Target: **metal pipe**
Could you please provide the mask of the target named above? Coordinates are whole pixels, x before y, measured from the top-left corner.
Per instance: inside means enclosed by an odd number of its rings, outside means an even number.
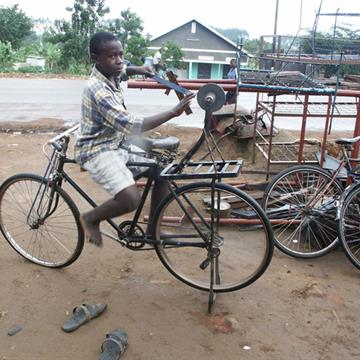
[[[153,81],[143,80],[131,80],[133,81],[128,81],[128,88],[152,89],[166,89],[168,88],[164,85],[160,84]],[[207,83],[201,82],[184,82],[178,81],[179,85],[186,88],[186,89],[193,90],[198,90]],[[223,86],[224,91],[235,91],[236,89],[236,83],[232,83],[234,84],[221,84],[222,88]],[[215,83],[215,81],[212,82]]]
[[[306,93],[314,95],[331,95],[335,93],[335,89],[321,89],[301,88],[281,86],[273,86],[250,84],[242,83],[239,87],[239,92],[252,92],[267,93],[286,94],[291,93],[306,94]],[[163,85],[159,84],[154,81],[148,80],[128,80],[128,88],[164,89],[167,88]],[[199,90],[204,85],[210,81],[204,80],[199,81],[193,80],[183,80],[178,80],[180,86],[182,86],[190,90]],[[236,83],[228,81],[214,79],[210,82],[219,84],[223,87],[224,91],[236,91]],[[337,96],[346,97],[352,97],[352,96],[360,98],[360,90],[342,89],[338,89],[336,93]]]
[[[305,95],[304,103],[303,106],[303,110],[302,123],[301,127],[300,140],[298,156],[298,161],[299,165],[303,160],[304,144],[304,142],[306,129],[306,125],[308,108],[308,103],[309,95]]]
[[[221,218],[220,216],[219,221],[220,225],[261,225],[262,221],[259,219],[251,219],[229,218]],[[270,223],[274,225],[283,224],[299,224],[302,220],[286,219],[269,219]],[[164,216],[162,219],[163,222],[176,223],[180,224],[184,221],[185,217],[177,216]],[[192,220],[196,223],[202,223],[202,219],[198,217],[193,217]],[[209,218],[203,218],[206,222],[210,223],[211,219]],[[150,216],[144,216],[144,221],[148,221]]]
[[[268,152],[267,167],[267,173],[266,180],[270,179],[269,178],[270,165],[271,161],[272,152],[273,134],[275,117],[276,99],[276,94],[273,98],[272,110],[271,119],[270,131],[269,146]]]
[[[252,159],[252,164],[255,164],[256,158],[256,144],[257,128],[259,112],[259,93],[257,93],[256,97],[255,116],[254,120],[253,139],[253,147],[252,152],[253,150]]]
[[[360,98],[358,98],[357,101],[357,113],[356,117],[354,133],[353,136],[356,137],[360,135]],[[358,158],[359,149],[359,145],[360,144],[356,143],[353,148],[351,156],[353,157],[351,158]]]
[[[326,117],[324,130],[323,139],[321,150],[320,166],[322,167],[325,159],[325,154],[327,138],[330,120],[330,115],[332,103],[332,97],[330,96],[328,96],[328,101],[327,112]]]

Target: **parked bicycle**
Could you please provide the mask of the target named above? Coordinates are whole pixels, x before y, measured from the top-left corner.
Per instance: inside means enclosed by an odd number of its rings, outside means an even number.
[[[232,186],[220,181],[225,178],[238,176],[242,164],[242,160],[215,160],[211,154],[211,161],[191,161],[193,156],[203,143],[210,144],[212,137],[210,131],[211,112],[222,106],[225,96],[222,88],[210,83],[199,90],[197,98],[199,103],[206,111],[202,136],[178,163],[174,163],[180,141],[173,137],[162,139],[143,139],[140,143],[136,141],[137,149],[133,150],[134,144],[129,144],[130,150],[152,158],[152,163],[128,163],[129,166],[145,166],[149,168],[148,177],[139,208],[135,212],[131,220],[124,220],[117,224],[113,218],[107,222],[116,231],[116,236],[110,233],[102,233],[131,250],[155,250],[161,262],[172,275],[188,285],[201,290],[209,291],[209,312],[214,300],[214,293],[234,291],[248,286],[262,275],[270,263],[273,251],[273,235],[271,226],[263,210],[252,197]],[[88,194],[69,174],[65,169],[67,165],[76,163],[67,155],[70,136],[78,129],[78,125],[48,140],[43,149],[52,148],[48,166],[43,176],[32,174],[17,174],[5,180],[0,187],[0,231],[14,250],[27,260],[46,267],[59,268],[70,265],[79,257],[84,245],[84,234],[79,221],[79,210],[73,199],[63,187],[65,181],[93,207],[97,206]],[[153,224],[147,224],[147,215],[140,218],[153,181],[158,176],[167,179],[170,194],[158,205]],[[184,180],[191,180],[189,184],[178,183]]]
[[[289,255],[300,258],[315,258],[326,254],[332,250],[340,240],[346,254],[355,265],[360,268],[359,210],[359,167],[352,165],[360,162],[360,160],[351,158],[351,154],[354,144],[360,141],[360,137],[348,139],[338,139],[334,142],[339,145],[342,156],[340,160],[326,153],[322,167],[304,164],[291,167],[284,170],[274,177],[265,190],[262,205],[268,216],[273,226],[275,244],[280,250]],[[345,186],[353,184],[344,191]],[[317,156],[320,163],[320,152]]]
[[[346,255],[353,265],[360,269],[360,183],[359,166],[351,170],[350,176],[355,180],[351,185],[349,185],[341,196],[337,213],[337,225],[338,233],[341,243]],[[360,137],[356,137],[353,141],[354,142],[360,141]]]

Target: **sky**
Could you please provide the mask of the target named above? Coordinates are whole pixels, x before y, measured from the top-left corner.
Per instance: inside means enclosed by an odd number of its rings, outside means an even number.
[[[144,32],[149,34],[153,37],[159,36],[194,19],[205,25],[224,29],[235,28],[247,30],[251,39],[257,38],[262,35],[270,35],[274,33],[276,0],[235,0],[222,3],[198,0],[168,0],[164,1],[134,0],[106,0],[105,4],[110,8],[110,12],[105,18],[119,18],[121,11],[129,8],[143,20]],[[300,34],[313,27],[317,10],[318,11],[321,0],[279,0],[277,34],[287,35],[292,34]],[[9,6],[17,3],[27,16],[38,18],[47,18],[51,20],[60,19],[69,19],[69,13],[65,9],[73,4],[74,0],[0,0],[0,6]],[[322,13],[334,13],[338,10],[344,13],[360,13],[360,0],[322,0]],[[319,16],[318,30],[328,32],[334,23],[334,17],[330,16]],[[338,24],[342,23],[352,25],[356,29],[360,29],[360,17],[338,17]]]

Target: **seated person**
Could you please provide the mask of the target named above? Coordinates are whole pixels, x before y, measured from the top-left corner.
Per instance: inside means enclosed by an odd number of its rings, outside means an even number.
[[[127,136],[135,135],[152,129],[183,113],[190,104],[194,94],[190,93],[175,106],[167,111],[151,116],[138,116],[126,110],[122,90],[119,85],[119,77],[123,74],[131,75],[136,74],[154,75],[143,67],[127,67],[124,63],[124,54],[122,44],[113,34],[106,32],[98,32],[91,37],[90,44],[90,52],[91,58],[95,65],[83,93],[80,133],[75,144],[74,155],[77,162],[89,172],[93,180],[102,186],[110,194],[111,198],[92,210],[80,215],[80,221],[86,235],[90,242],[98,246],[102,246],[102,238],[99,225],[101,221],[119,216],[134,210],[138,207],[141,195],[134,181],[133,174],[125,164],[129,161],[149,161],[149,159],[129,153],[126,147],[122,147]],[[165,181],[157,180],[154,185],[151,202],[150,217],[150,223],[156,207],[167,193],[167,185]]]

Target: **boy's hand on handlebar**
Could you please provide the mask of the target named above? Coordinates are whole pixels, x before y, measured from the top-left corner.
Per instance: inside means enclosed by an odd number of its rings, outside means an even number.
[[[152,71],[154,70],[149,66],[144,66],[143,69],[143,74],[147,77],[152,77],[156,74]]]
[[[142,75],[148,77],[152,77],[155,75],[151,67],[147,66],[136,66],[128,65],[126,71],[128,76],[137,75]]]
[[[184,97],[173,109],[175,116],[178,116],[182,114],[191,104],[192,100],[195,96],[195,94],[191,92],[188,92]]]

